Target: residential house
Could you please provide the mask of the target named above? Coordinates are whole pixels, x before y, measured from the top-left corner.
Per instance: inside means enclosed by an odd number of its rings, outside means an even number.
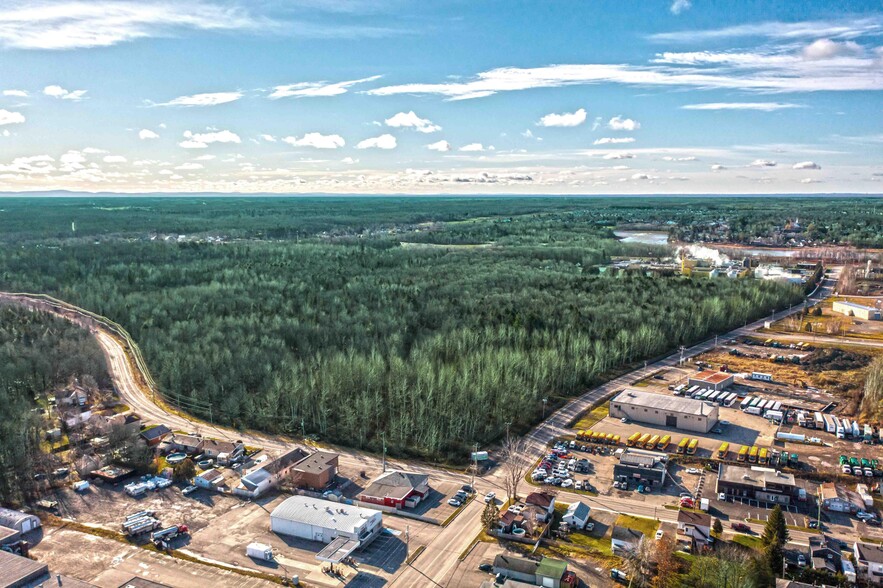
[[[838,540],[822,536],[824,537],[810,537],[810,552],[812,568],[818,570],[826,571],[833,575],[841,572],[842,566],[841,546]]]
[[[571,528],[580,529],[584,529],[590,518],[590,507],[583,503],[578,501],[569,505],[567,510],[563,516],[562,521],[568,524]]]
[[[74,429],[88,422],[92,417],[91,405],[75,405],[63,412],[62,420],[68,429]]]
[[[170,452],[181,452],[193,455],[201,453],[204,445],[204,440],[200,437],[190,435],[178,434],[174,434],[165,441],[166,449]]]
[[[103,435],[108,435],[115,433],[127,438],[139,434],[141,425],[140,418],[132,414],[113,414],[109,415],[94,415],[89,422]]]
[[[297,463],[295,470],[295,474],[298,478],[298,485],[301,487],[316,490],[322,490],[329,486],[334,480],[337,474],[338,468],[339,454],[328,452],[316,452]]]
[[[161,424],[144,430],[139,434],[145,441],[148,447],[154,447],[160,444],[164,438],[171,434],[171,430],[165,425]]]
[[[508,534],[512,534],[515,529],[523,529],[527,535],[533,535],[537,526],[536,518],[529,513],[525,513],[518,509],[512,510],[507,509],[499,516],[499,528],[501,532]]]
[[[711,535],[711,518],[709,514],[702,512],[697,512],[681,509],[678,513],[678,538],[679,542],[687,541],[690,545],[690,551],[700,551],[712,542]]]
[[[58,396],[60,404],[71,406],[84,406],[88,401],[88,392],[83,388],[77,384],[76,384],[64,389]]]
[[[275,459],[248,473],[241,478],[240,483],[234,490],[234,494],[250,498],[256,498],[275,487],[295,469],[296,465],[308,456],[307,452],[299,448],[293,448]]]
[[[500,574],[509,580],[526,583],[535,586],[539,585],[548,588],[561,588],[563,578],[567,573],[567,562],[547,557],[536,560],[505,554],[498,554],[494,560],[494,574]],[[507,585],[511,582],[506,581]]]
[[[359,496],[359,501],[399,508],[415,506],[431,492],[428,483],[428,475],[393,470],[383,474],[372,482]]]
[[[244,455],[245,451],[245,446],[240,440],[234,443],[213,439],[204,439],[203,445],[201,450],[205,458],[215,459],[222,464],[227,464],[232,463]]]
[[[546,522],[551,519],[551,517],[554,511],[555,497],[549,493],[543,492],[533,492],[526,497],[524,501],[526,505],[532,505],[544,512],[541,521]]]
[[[212,468],[201,473],[194,478],[194,485],[204,489],[215,490],[225,485],[224,476],[219,470]]]
[[[853,552],[857,565],[856,570],[858,577],[872,584],[878,585],[883,584],[883,545],[866,543],[858,541],[854,544]]]
[[[621,555],[636,550],[644,537],[642,532],[632,529],[620,526],[614,526],[611,535],[611,549],[615,555]]]
[[[832,483],[823,483],[820,490],[823,508],[828,511],[854,513],[865,508],[864,502],[861,496],[856,492],[848,490],[842,486]]]

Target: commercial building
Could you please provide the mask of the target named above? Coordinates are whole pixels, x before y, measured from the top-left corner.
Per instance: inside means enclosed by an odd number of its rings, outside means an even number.
[[[41,521],[37,516],[12,509],[0,508],[0,526],[9,528],[23,534],[28,532],[41,526]]]
[[[619,462],[614,465],[613,475],[616,481],[648,485],[652,487],[660,487],[664,484],[667,473],[667,465],[668,455],[664,453],[641,450],[633,448],[626,448],[620,455]]]
[[[0,588],[21,588],[34,586],[41,581],[49,579],[49,573],[47,564],[39,562],[17,555],[0,550]]]
[[[505,554],[498,554],[494,560],[494,574],[501,574],[509,580],[524,582],[531,585],[547,588],[562,588],[562,579],[567,573],[567,562],[543,556],[539,561]],[[511,584],[507,580],[506,585]]]
[[[787,505],[798,498],[799,488],[792,474],[787,474],[773,469],[756,466],[749,468],[726,464],[720,464],[716,493],[723,493],[732,498],[755,500],[760,502]]]
[[[299,462],[306,458],[310,454],[299,448],[294,448],[275,459],[243,476],[239,485],[233,490],[234,494],[249,498],[256,498],[273,488],[283,479],[289,475]]]
[[[297,478],[298,486],[315,490],[321,490],[327,487],[336,477],[338,468],[339,455],[335,453],[325,452],[316,452],[297,463],[294,471]]]
[[[271,530],[277,533],[324,543],[329,543],[339,538],[355,542],[353,549],[365,545],[376,537],[382,530],[382,513],[376,510],[358,507],[305,496],[292,496],[275,508],[271,514]]]
[[[832,305],[832,311],[845,315],[867,320],[881,320],[881,310],[877,308],[846,301],[835,301]]]
[[[610,401],[610,415],[615,418],[625,418],[660,426],[676,428],[681,430],[707,433],[718,423],[718,405],[693,399],[658,394],[627,388]]]
[[[883,583],[883,545],[865,543],[858,541],[854,543],[853,553],[857,564],[856,572],[860,578],[870,583],[879,585]]]
[[[383,474],[372,482],[359,496],[360,501],[397,508],[414,507],[430,493],[430,488],[428,484],[428,475],[393,470]]]
[[[729,373],[721,372],[710,370],[704,370],[688,378],[688,386],[693,386],[697,385],[707,389],[718,391],[722,390],[733,384],[734,380],[734,375]]]
[[[854,513],[865,508],[864,502],[861,496],[856,492],[851,491],[839,485],[832,483],[823,483],[820,490],[823,508],[828,511]]]

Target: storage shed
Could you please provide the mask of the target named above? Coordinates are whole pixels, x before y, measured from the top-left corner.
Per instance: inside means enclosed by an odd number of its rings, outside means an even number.
[[[11,528],[21,533],[26,533],[41,526],[41,521],[37,516],[19,511],[5,508],[0,508],[0,526]]]

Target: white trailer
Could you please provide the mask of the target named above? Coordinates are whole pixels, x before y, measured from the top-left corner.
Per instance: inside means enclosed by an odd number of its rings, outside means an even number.
[[[754,399],[755,398],[751,396],[747,396],[740,404],[740,408],[744,411],[747,407],[751,405],[751,404]]]
[[[273,559],[273,555],[272,548],[268,545],[254,542],[248,545],[246,551],[246,556],[263,561],[269,561]]]

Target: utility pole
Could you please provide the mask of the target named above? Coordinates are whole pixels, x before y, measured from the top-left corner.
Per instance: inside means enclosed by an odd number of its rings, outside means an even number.
[[[542,398],[543,408],[542,416],[542,420],[545,420],[545,416],[546,406],[548,399],[549,398],[546,397]]]
[[[305,430],[305,422],[304,418],[301,419],[302,437],[304,438],[306,437]]]
[[[684,362],[684,354],[686,350],[686,348],[683,344],[679,347],[680,355],[679,365],[682,365]]]
[[[385,472],[386,470],[386,451],[385,434],[385,430],[382,434],[383,451],[382,458],[382,471]]]
[[[511,423],[511,421],[507,421],[505,424],[506,428],[506,438],[508,441],[509,437],[509,430]]]
[[[471,481],[470,486],[474,489],[474,485],[475,475],[477,471],[477,458],[478,444],[474,442],[473,447],[473,468]]]

